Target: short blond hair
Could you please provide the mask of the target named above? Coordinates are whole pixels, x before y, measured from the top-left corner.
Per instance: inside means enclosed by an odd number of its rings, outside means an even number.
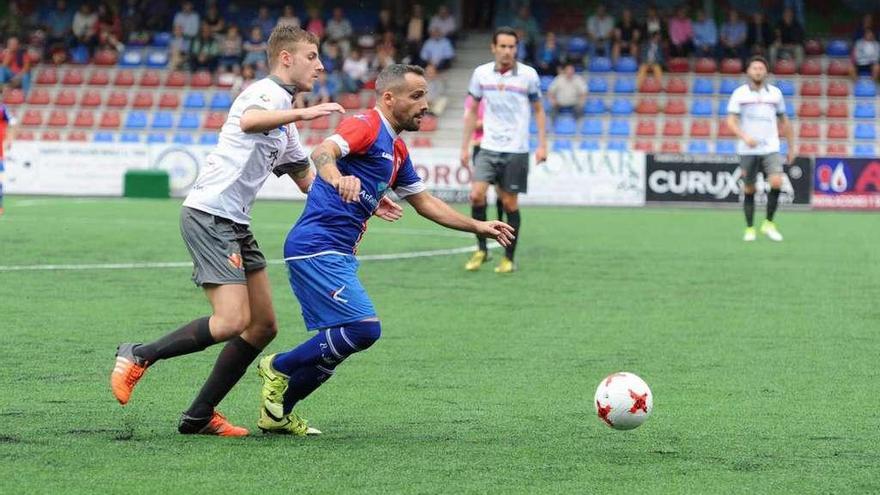
[[[269,37],[267,47],[268,60],[270,68],[274,66],[281,51],[286,50],[292,53],[295,47],[294,44],[302,42],[312,44],[319,47],[319,39],[312,33],[295,26],[285,25],[280,25],[275,27]]]

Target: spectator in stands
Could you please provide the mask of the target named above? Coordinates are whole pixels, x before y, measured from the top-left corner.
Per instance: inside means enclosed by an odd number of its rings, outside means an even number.
[[[643,43],[641,50],[640,63],[637,75],[637,87],[641,87],[649,71],[653,74],[654,79],[658,81],[662,80],[663,68],[665,61],[663,50],[662,36],[660,31],[654,31],[650,38]]]
[[[617,22],[614,32],[614,41],[612,47],[612,58],[615,63],[622,55],[634,57],[638,56],[638,49],[641,33],[638,25],[633,17],[630,9],[624,8],[621,14],[621,19]]]
[[[661,38],[664,36],[663,27],[663,23],[655,6],[648,7],[646,18],[644,24],[644,33],[639,41],[646,42],[656,33],[661,33]]]
[[[0,36],[7,37],[20,37],[27,36],[30,26],[29,20],[25,15],[21,13],[18,3],[11,0],[8,4],[8,10],[4,16],[0,18]]]
[[[699,57],[704,57],[717,58],[718,32],[715,20],[707,16],[705,10],[701,9],[697,13],[697,20],[693,25],[694,38],[693,36],[694,54]]]
[[[869,30],[874,31],[873,15],[871,13],[867,13],[862,17],[861,22],[859,26],[856,30],[853,36],[853,40],[854,42],[864,37],[864,33]]]
[[[169,64],[172,70],[183,70],[188,68],[189,56],[191,45],[191,39],[187,37],[183,34],[183,26],[179,24],[175,24],[173,28],[173,36],[169,43]]]
[[[437,13],[430,19],[429,26],[429,32],[435,28],[440,30],[442,36],[454,43],[457,38],[457,27],[455,18],[450,13],[448,6],[442,4],[438,9]]]
[[[251,24],[252,27],[259,27],[261,31],[263,40],[268,40],[268,38],[274,28],[276,21],[272,18],[268,7],[264,5],[261,5],[258,10],[258,14]]]
[[[533,65],[530,55],[532,52],[531,46],[527,42],[528,37],[525,31],[520,28],[514,30],[515,34],[516,32],[517,42],[516,60],[529,65]]]
[[[72,30],[76,44],[93,49],[96,43],[96,39],[98,19],[97,13],[94,12],[90,4],[84,2],[73,17],[72,26]]]
[[[425,78],[427,82],[428,91],[427,95],[429,108],[428,112],[434,115],[438,116],[442,114],[448,104],[447,87],[447,83],[445,79],[438,71],[436,67],[432,64],[428,64],[425,68]]]
[[[315,7],[310,7],[307,11],[307,20],[305,30],[314,34],[320,39],[324,39],[325,30],[324,23],[320,15],[319,9]]]
[[[298,100],[303,106],[313,106],[318,104],[329,103],[336,100],[338,93],[337,83],[333,79],[329,79],[327,73],[323,71],[319,73],[318,78],[313,85],[312,91],[307,93],[300,93]]]
[[[674,57],[688,57],[692,49],[692,42],[694,34],[691,20],[687,15],[687,11],[686,7],[681,6],[676,9],[676,15],[672,17],[668,20],[669,43],[670,55]]]
[[[115,54],[119,54],[124,50],[125,46],[116,36],[107,25],[102,26],[97,38],[97,50],[102,51],[111,52]]]
[[[216,36],[220,36],[225,31],[226,27],[225,22],[215,4],[211,4],[207,10],[203,22],[210,27],[212,33]]]
[[[12,88],[19,88],[28,89],[30,81],[31,60],[25,47],[23,47],[17,37],[13,36],[8,38],[0,66],[0,85],[6,85]]]
[[[293,6],[289,4],[285,4],[284,8],[283,6],[282,16],[278,18],[276,27],[286,25],[297,27],[301,27],[301,21],[296,14]]]
[[[869,30],[864,30],[863,37],[855,41],[852,51],[852,56],[854,64],[851,69],[853,78],[855,79],[861,76],[870,76],[872,80],[877,81],[880,77],[880,43],[877,41],[873,31]]]
[[[243,65],[242,70],[242,81],[238,92],[243,91],[257,80],[255,67],[252,65]]]
[[[225,34],[221,36],[219,65],[224,68],[234,70],[240,66],[243,54],[243,39],[236,24],[232,23],[228,26]]]
[[[560,60],[560,51],[557,43],[557,39],[554,32],[548,31],[545,35],[543,42],[539,47],[536,54],[535,67],[538,71],[540,75],[549,75],[556,76]]]
[[[790,58],[793,56],[798,68],[804,60],[804,49],[805,33],[803,27],[796,19],[792,9],[788,8],[783,11],[783,16],[775,30],[775,35],[773,44],[769,47],[770,62],[773,66],[778,58]]]
[[[262,29],[258,26],[253,26],[251,30],[249,38],[243,42],[242,46],[244,54],[243,65],[253,65],[256,71],[261,73],[265,71],[267,67],[267,54],[266,56],[267,45],[262,35]]]
[[[409,59],[409,63],[418,63],[419,52],[427,34],[426,22],[423,15],[422,5],[418,4],[413,4],[410,16],[405,26],[405,36],[404,41],[406,45],[406,55]]]
[[[209,25],[203,23],[201,27],[199,36],[194,39],[191,44],[190,55],[190,65],[193,70],[203,70],[214,71],[217,67],[218,60],[220,51],[218,42]]]
[[[768,55],[768,47],[772,41],[771,27],[764,17],[763,12],[757,10],[752,16],[747,28],[747,37],[746,46],[750,55]]]
[[[356,93],[361,89],[368,78],[369,72],[369,64],[366,58],[363,57],[359,48],[353,47],[343,63],[342,68],[341,80],[344,91],[350,93]]]
[[[611,45],[615,24],[614,18],[607,14],[604,4],[599,4],[596,9],[596,13],[589,17],[586,24],[587,34],[590,44],[589,52],[591,58],[596,56],[600,50],[602,55],[607,57],[611,57]]]
[[[397,29],[393,21],[391,10],[383,7],[378,13],[378,20],[373,33],[381,39],[388,33],[396,34]]]
[[[746,49],[747,25],[740,19],[737,10],[731,9],[728,15],[728,20],[721,25],[720,36],[721,56],[727,58],[734,58],[745,59],[747,47]]]
[[[51,10],[46,16],[44,22],[47,38],[47,47],[50,52],[55,46],[66,44],[70,38],[72,34],[71,28],[73,20],[73,13],[68,10],[66,0],[57,0],[55,9]]]
[[[560,112],[571,112],[576,118],[580,118],[583,114],[583,110],[587,95],[587,83],[582,77],[576,74],[574,64],[570,62],[566,62],[563,66],[561,73],[554,78],[547,91],[547,96],[551,106],[551,118],[555,120]]]
[[[375,56],[372,62],[371,67],[374,72],[379,73],[388,66],[396,63],[396,57],[397,53],[394,41],[394,32],[388,31],[382,35],[382,38],[375,48]]]
[[[127,0],[124,4],[121,14],[123,25],[123,36],[125,36],[126,43],[137,46],[142,46],[148,44],[151,39],[151,32],[147,27],[148,21],[145,10],[139,3],[138,0]]]
[[[192,2],[186,0],[182,5],[181,10],[175,14],[172,25],[175,27],[179,25],[182,29],[183,35],[190,39],[194,38],[199,34],[200,18],[198,13],[194,11]]]
[[[333,73],[341,71],[344,60],[337,43],[332,41],[329,41],[324,44],[321,57],[322,63],[324,67],[324,71],[328,73]]]
[[[536,20],[531,14],[529,7],[524,5],[519,8],[516,18],[515,17],[509,26],[515,30],[520,29],[525,33],[525,43],[529,48],[536,46],[540,37],[540,28]]]
[[[348,53],[350,46],[350,39],[354,33],[351,23],[344,15],[344,10],[340,7],[335,7],[332,12],[332,17],[326,22],[325,31],[326,36],[329,41],[335,41],[339,46],[343,54]]]

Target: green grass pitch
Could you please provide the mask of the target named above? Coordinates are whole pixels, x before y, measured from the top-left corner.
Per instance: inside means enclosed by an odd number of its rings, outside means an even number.
[[[510,276],[462,271],[467,254],[362,262],[360,274],[383,320],[383,338],[370,350],[347,361],[332,380],[301,405],[301,413],[326,434],[318,438],[251,437],[240,439],[179,436],[175,424],[207,375],[220,346],[152,367],[124,409],[115,403],[107,382],[118,342],[150,340],[210,310],[200,290],[191,284],[187,267],[78,270],[11,270],[21,266],[189,261],[177,227],[179,201],[69,199],[12,197],[0,222],[0,493],[880,493],[878,333],[880,320],[880,222],[877,215],[781,211],[778,221],[786,242],[743,244],[740,210],[524,208],[519,272]],[[596,418],[591,398],[601,377],[618,370],[634,371],[651,384],[655,413],[641,428],[628,432],[611,431]],[[430,224],[407,207],[404,220],[392,225],[373,219],[361,252],[369,255],[470,247],[472,238]],[[255,206],[254,231],[269,259],[280,259],[282,241],[303,205],[262,201]],[[281,263],[269,266],[281,333],[267,350],[282,351],[308,338]],[[219,408],[236,423],[255,429],[259,380],[252,369]]]

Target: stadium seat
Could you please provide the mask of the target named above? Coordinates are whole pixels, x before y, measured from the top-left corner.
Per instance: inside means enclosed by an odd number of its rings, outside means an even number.
[[[532,135],[536,135],[538,134],[538,130],[537,123],[533,120],[531,120],[529,124],[529,133]],[[297,128],[300,128],[299,124]],[[327,125],[329,126],[329,121]],[[314,123],[314,121],[311,122]],[[319,119],[314,119],[317,120]]]
[[[96,69],[91,72],[88,79],[87,84],[91,86],[104,86],[108,85],[110,81],[110,77],[108,72],[103,69]]]
[[[699,98],[697,99],[693,99],[692,101],[690,113],[693,116],[711,116],[713,112],[712,109],[712,99]]]
[[[306,137],[305,145],[311,147],[318,146],[324,139],[319,135],[311,134]],[[530,151],[533,151],[537,149],[537,138],[531,138],[529,145]]]
[[[92,137],[93,142],[109,143],[114,142],[114,137],[113,133],[107,132],[95,132]]]
[[[852,65],[850,61],[846,59],[835,59],[830,61],[827,70],[827,74],[831,76],[848,76],[850,73]]]
[[[128,93],[120,91],[111,92],[107,100],[106,105],[113,108],[122,108],[128,105]]]
[[[25,129],[21,129],[16,132],[16,140],[23,141],[31,141],[35,140],[35,135],[33,131]]]
[[[73,124],[75,127],[82,128],[92,128],[95,124],[94,112],[90,110],[81,110],[76,113]]]
[[[687,151],[689,153],[709,153],[709,142],[704,140],[697,140],[688,142]]]
[[[212,95],[209,107],[213,110],[227,111],[230,107],[232,103],[231,95],[227,92],[216,92]]]
[[[27,103],[30,105],[48,105],[51,101],[51,97],[49,92],[47,89],[39,88],[34,88],[27,97]]]
[[[730,96],[736,88],[740,86],[741,82],[735,79],[722,79],[718,89],[720,95],[726,96]]]
[[[179,97],[177,93],[162,93],[159,100],[159,107],[163,109],[177,109],[180,105],[180,101]]]
[[[589,72],[594,73],[604,73],[611,72],[612,68],[611,60],[607,57],[595,57],[590,60],[589,68]]]
[[[198,129],[200,126],[200,121],[198,113],[190,112],[185,112],[180,114],[177,125],[177,129]]]
[[[876,113],[876,108],[874,102],[861,102],[856,104],[854,111],[854,117],[858,119],[875,119],[877,114]]]
[[[51,67],[40,70],[37,75],[36,80],[36,84],[41,85],[52,85],[57,84],[58,80],[58,73],[56,69]]]
[[[136,130],[145,129],[147,125],[147,116],[145,112],[139,111],[132,111],[127,114],[125,121],[125,129],[129,129]]]
[[[811,58],[804,61],[801,66],[800,70],[800,74],[804,76],[817,76],[822,74],[822,65],[820,59]]]
[[[361,99],[359,94],[355,93],[344,93],[339,96],[338,100],[340,105],[347,110],[356,110],[361,108]]]
[[[606,79],[602,77],[590,77],[588,84],[588,90],[590,94],[599,93],[608,93],[608,84]]]
[[[679,98],[673,98],[668,100],[664,109],[664,113],[668,115],[683,115],[687,113],[687,109],[684,100]]]
[[[828,85],[826,94],[830,97],[845,97],[849,96],[849,84],[845,82],[839,81],[831,81]]]
[[[198,91],[193,91],[186,94],[184,98],[183,107],[186,109],[201,109],[205,108],[206,104],[205,93]]]
[[[160,76],[158,72],[154,70],[147,70],[142,73],[140,80],[140,86],[147,87],[158,87],[160,84]]]
[[[854,85],[854,95],[857,97],[870,97],[872,98],[877,96],[876,85],[871,79],[867,78],[860,78]]]
[[[699,74],[711,74],[717,72],[717,65],[715,60],[711,58],[704,57],[697,60],[695,64],[694,71]]]
[[[50,112],[48,120],[48,125],[54,127],[66,127],[68,124],[68,116],[66,111],[60,110],[54,110]]]
[[[636,131],[636,135],[644,137],[648,136],[652,137],[656,135],[657,129],[655,121],[651,120],[642,120],[637,123]]]
[[[636,92],[636,85],[635,78],[631,76],[621,76],[616,79],[614,86],[614,93],[628,94]]]
[[[690,70],[688,59],[683,57],[675,57],[669,59],[667,63],[667,71],[670,73],[688,73]]]
[[[611,115],[631,115],[633,112],[633,106],[630,100],[626,99],[615,99],[612,103],[610,111]]]
[[[143,109],[147,109],[152,107],[154,103],[153,92],[139,92],[135,94],[132,104],[132,108]]]
[[[171,112],[165,111],[160,111],[154,113],[152,117],[151,128],[154,129],[171,129],[173,126],[173,117]]]
[[[742,61],[737,58],[727,58],[722,60],[721,65],[720,72],[723,74],[740,74],[743,72],[743,68]]]
[[[590,151],[599,151],[601,148],[599,140],[585,140],[580,143],[579,150]]]
[[[786,105],[785,109],[785,113],[786,115],[789,119],[793,119],[795,116],[795,111],[793,105]]]
[[[587,39],[579,36],[572,36],[568,41],[566,48],[568,56],[572,59],[576,59],[583,58],[587,53],[589,49],[589,43]]]
[[[430,115],[426,115],[422,120],[419,130],[421,132],[433,132],[437,130],[438,126],[438,118]]]
[[[187,145],[194,144],[194,139],[192,133],[175,133],[173,137],[172,142],[176,144],[183,144]]]
[[[99,123],[99,127],[105,129],[117,129],[121,124],[121,117],[118,111],[105,111],[101,116]]]
[[[540,76],[540,82],[541,92],[546,93],[552,83],[554,79],[554,77],[550,75],[542,75],[544,76]]]
[[[3,103],[7,105],[19,105],[25,102],[25,94],[23,90],[19,89],[9,89],[4,92],[3,97]]]
[[[672,77],[667,82],[666,89],[666,93],[675,94],[686,94],[688,91],[688,86],[686,82],[682,79],[677,77]]]
[[[200,71],[193,74],[189,84],[193,87],[200,88],[205,88],[210,87],[213,83],[213,78],[211,73],[206,71]]]
[[[561,115],[555,120],[553,128],[553,134],[560,135],[570,136],[575,134],[577,130],[577,125],[576,121],[573,117],[566,115]]]
[[[775,84],[780,90],[785,97],[792,97],[796,94],[795,86],[794,82],[790,80],[786,79],[776,80]]]
[[[615,71],[619,73],[636,73],[638,69],[638,64],[635,58],[628,56],[624,56],[619,58],[615,66]]]
[[[728,127],[726,120],[722,120],[718,123],[718,127],[717,136],[720,137],[736,137],[735,133]]]
[[[868,158],[873,158],[877,156],[875,148],[873,144],[858,143],[854,146],[853,155],[857,157]]]
[[[154,68],[161,69],[167,67],[169,61],[169,57],[168,52],[164,51],[151,50],[147,53],[146,60],[146,66],[149,68]]]
[[[777,75],[792,75],[796,73],[796,65],[793,60],[783,59],[779,59],[775,64],[773,68],[773,73]]]
[[[584,136],[601,136],[603,133],[603,125],[602,120],[594,118],[584,118],[580,130],[580,134]]]
[[[150,46],[156,48],[164,48],[169,46],[172,39],[172,33],[168,32],[157,32],[154,33],[150,42]]]
[[[146,142],[150,144],[157,143],[167,143],[167,138],[166,134],[162,133],[151,133],[147,135]]]
[[[681,153],[681,146],[680,142],[676,141],[664,141],[661,145],[661,152],[666,153]]]
[[[809,80],[802,83],[801,88],[801,96],[822,96],[822,87],[820,82],[815,80]]]
[[[62,85],[81,85],[84,80],[83,72],[79,69],[68,69],[64,74],[61,81]]]
[[[818,139],[820,136],[820,132],[819,125],[815,123],[800,123],[799,135],[800,138]]]
[[[826,54],[830,57],[848,57],[850,54],[850,47],[848,42],[844,40],[840,39],[836,39],[828,42],[826,46]]]
[[[814,143],[804,143],[799,145],[798,150],[798,155],[815,155],[819,153],[818,144]]]
[[[43,121],[43,113],[38,110],[30,109],[25,111],[25,112],[21,119],[21,124],[25,126],[38,126],[42,125]]]
[[[330,117],[328,116],[323,116],[309,121],[308,126],[311,130],[315,130],[322,131],[329,130],[331,126]],[[535,128],[535,133],[537,133],[537,128]],[[531,122],[534,123],[534,121]]]
[[[219,134],[215,133],[205,133],[200,136],[199,140],[199,144],[206,145],[217,145],[219,142]],[[424,137],[419,137],[414,140],[414,145],[418,146],[419,139],[426,140],[429,144],[425,147],[430,147],[430,138]]]
[[[629,137],[631,133],[630,125],[628,120],[615,119],[610,122],[608,132],[609,136],[616,136]]]
[[[843,123],[835,122],[829,123],[826,132],[827,134],[827,139],[848,139],[849,135],[849,129],[847,125]]]
[[[59,132],[54,130],[45,130],[41,135],[40,141],[60,141],[61,137]]]
[[[818,102],[811,100],[803,100],[798,110],[797,115],[802,118],[817,118],[822,116],[822,110]]]
[[[637,151],[641,151],[647,153],[652,153],[654,150],[654,145],[653,141],[645,140],[638,140],[633,144],[633,149]]]
[[[605,113],[606,110],[604,101],[599,98],[589,98],[586,102],[584,108],[584,113],[588,115],[597,115]]]
[[[606,141],[606,145],[605,149],[609,151],[617,151],[624,152],[628,150],[628,146],[626,141],[616,140]]]
[[[67,133],[66,138],[67,141],[79,142],[83,142],[88,140],[87,132],[82,131],[71,131]]]
[[[826,154],[834,156],[846,156],[849,154],[847,145],[843,143],[831,143],[826,145]]]
[[[827,117],[832,118],[849,118],[849,107],[848,103],[840,102],[830,102],[826,113]]]
[[[168,87],[182,87],[186,85],[187,79],[186,73],[179,71],[172,71],[167,74],[164,85]]]
[[[876,129],[874,123],[856,123],[854,130],[854,138],[860,140],[876,140],[877,136]]]
[[[736,154],[736,142],[731,140],[720,140],[715,142],[715,152],[719,154]]]
[[[98,66],[111,66],[116,65],[117,61],[117,56],[115,52],[111,50],[97,50],[93,58],[92,63]]]
[[[134,75],[132,71],[128,70],[121,70],[116,73],[113,83],[113,85],[123,87],[130,87],[134,85]]]
[[[804,41],[805,54],[808,56],[818,56],[824,54],[824,50],[821,41],[814,39],[809,39]]]
[[[693,89],[693,93],[700,95],[709,95],[714,94],[714,85],[713,80],[701,77],[694,78]]]
[[[679,137],[683,136],[684,132],[682,121],[679,118],[674,120],[666,120],[664,123],[662,133],[664,137]]]
[[[690,137],[709,137],[711,134],[711,126],[709,120],[701,119],[695,119],[691,121],[690,132]]]
[[[120,55],[118,63],[119,67],[132,68],[141,66],[143,62],[143,54],[142,50],[138,49],[127,49]]]
[[[662,91],[662,86],[660,81],[652,77],[648,77],[643,81],[642,85],[638,88],[640,93],[658,93]],[[615,89],[616,92],[623,92],[617,90],[617,86],[616,84]]]
[[[555,152],[565,151],[569,151],[573,150],[573,146],[571,141],[567,139],[555,139],[550,149]]]
[[[659,113],[658,102],[656,98],[652,98],[650,99],[646,99],[640,100],[636,106],[635,111],[638,114],[643,114],[651,115]]]
[[[137,132],[122,132],[119,137],[119,142],[124,143],[141,143],[141,134]]]
[[[719,100],[717,106],[717,112],[716,112],[719,117],[725,117],[728,115],[727,108],[728,104],[728,100]]]
[[[218,130],[222,127],[225,122],[226,118],[226,114],[222,112],[211,112],[205,117],[204,126],[205,129],[214,130]]]

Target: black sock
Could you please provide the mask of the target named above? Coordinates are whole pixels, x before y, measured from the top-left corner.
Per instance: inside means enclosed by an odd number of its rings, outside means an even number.
[[[256,348],[238,335],[227,342],[219,355],[212,371],[195,400],[185,414],[194,418],[201,418],[208,417],[212,414],[214,409],[240,379],[244,374],[247,368],[260,353],[261,349]]]
[[[153,363],[159,360],[192,353],[200,351],[216,342],[210,333],[209,322],[209,317],[204,317],[195,320],[151,343],[138,346],[133,351],[136,356],[144,359],[149,363]]]
[[[778,201],[780,193],[780,189],[771,189],[768,195],[767,212],[766,216],[767,220],[772,222],[778,206]]]
[[[521,219],[519,210],[511,212],[507,212],[508,222],[507,222],[514,230],[514,238],[510,245],[505,248],[506,252],[506,256],[508,259],[513,260],[516,247],[520,231]]]
[[[755,198],[754,193],[752,194],[744,194],[744,209],[747,227],[752,227],[754,222]]]
[[[288,389],[284,392],[284,413],[289,414],[297,403],[304,399],[332,377],[335,366],[332,367],[323,365],[319,367],[315,366],[306,366],[298,369],[290,376]]]
[[[503,221],[504,217],[504,211],[503,204],[500,198],[499,197],[496,201],[497,217],[498,221]]]
[[[481,221],[485,221],[487,217],[487,209],[486,205],[476,206],[472,204],[472,218]],[[478,246],[479,250],[487,251],[487,242],[485,237],[477,236]]]

